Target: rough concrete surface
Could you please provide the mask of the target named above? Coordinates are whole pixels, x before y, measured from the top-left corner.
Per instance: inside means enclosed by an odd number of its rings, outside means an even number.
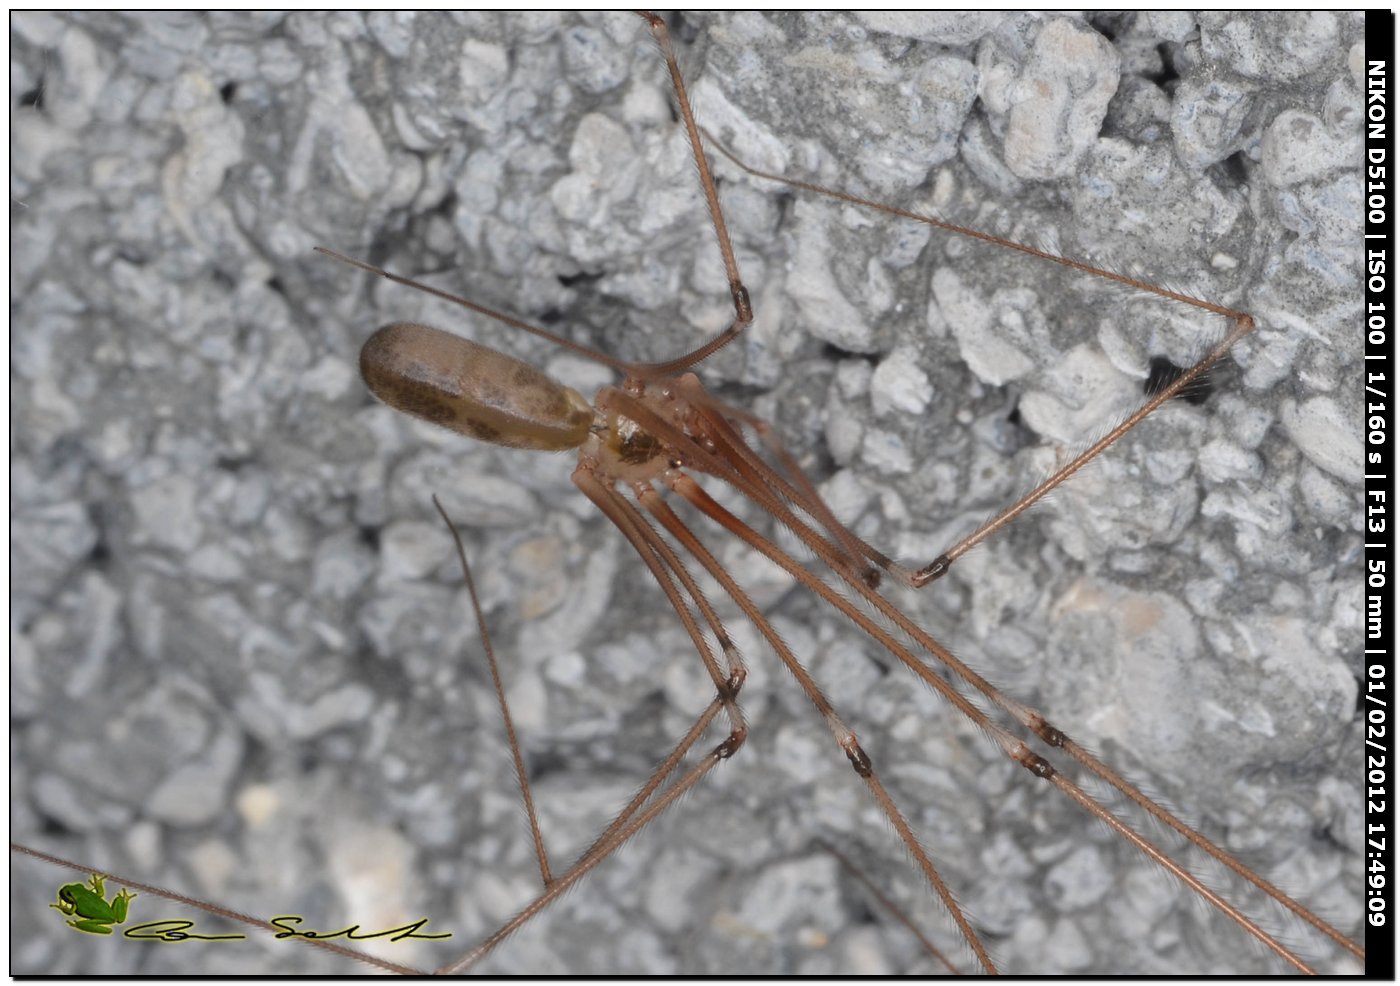
[[[436,950],[383,945],[394,957],[426,967],[449,960],[501,923],[539,888],[479,646],[432,492],[464,526],[557,867],[583,848],[708,701],[707,681],[677,621],[620,536],[570,484],[571,457],[490,449],[409,421],[370,401],[355,372],[359,342],[388,320],[428,320],[510,350],[590,394],[613,376],[586,361],[311,253],[321,243],[492,305],[627,359],[663,358],[695,346],[727,321],[728,297],[663,69],[641,23],[627,17],[14,14],[12,41],[12,831],[24,843],[261,915],[301,913],[313,927],[383,927],[425,915],[455,939]],[[1360,615],[1360,17],[1289,15],[694,16],[672,21],[700,119],[751,163],[1043,246],[1254,313],[1260,328],[1224,360],[1205,404],[1174,403],[928,591],[894,596],[958,653],[1358,939],[1362,840],[1356,677]],[[700,371],[712,390],[770,420],[843,518],[883,550],[922,564],[1135,407],[1153,357],[1185,364],[1225,333],[1224,321],[1029,259],[762,181],[715,163],[757,323]],[[732,603],[715,595],[753,670],[744,694],[753,736],[737,757],[480,967],[492,972],[932,972],[938,967],[816,840],[837,844],[966,970],[973,963],[809,705]],[[763,563],[711,539],[846,715],[1003,969],[1024,972],[1273,972],[1282,966],[1054,791],[1011,763],[888,656]],[[76,934],[48,904],[69,872],[21,859],[12,880],[12,972],[326,971],[339,961],[286,941],[152,944]],[[1340,951],[1189,855],[1191,865],[1326,970],[1355,968]],[[130,920],[180,916],[180,908],[143,894]]]

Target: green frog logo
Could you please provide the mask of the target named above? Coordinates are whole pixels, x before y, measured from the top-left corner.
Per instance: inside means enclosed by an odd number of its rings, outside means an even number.
[[[61,886],[57,893],[57,902],[48,905],[75,919],[67,921],[69,926],[81,932],[99,935],[111,935],[114,925],[121,924],[126,920],[129,903],[136,895],[123,888],[109,902],[105,898],[104,879],[99,874],[93,873],[88,884],[74,883]]]

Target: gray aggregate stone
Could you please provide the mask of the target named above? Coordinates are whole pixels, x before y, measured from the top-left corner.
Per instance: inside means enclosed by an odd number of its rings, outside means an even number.
[[[553,369],[587,394],[609,376],[534,339],[310,253],[317,243],[366,258],[627,359],[664,359],[702,343],[730,317],[722,271],[654,45],[629,15],[317,14],[158,15],[17,13],[11,22],[13,89],[43,95],[12,106],[12,828],[20,841],[264,916],[299,912],[323,928],[425,916],[452,941],[393,957],[429,968],[465,951],[531,898],[540,886],[474,622],[433,492],[462,527],[558,868],[584,850],[713,694],[686,634],[625,541],[568,482],[574,459],[480,447],[375,407],[352,373],[361,340],[388,320],[427,320]],[[677,47],[705,127],[754,164],[1036,244],[1253,312],[1260,327],[1224,361],[1205,406],[1174,403],[925,592],[891,595],[951,648],[1359,939],[1360,838],[1355,658],[1360,613],[1359,176],[1341,152],[1359,133],[1361,19],[1352,13],[697,15],[676,21]],[[1223,323],[1061,269],[753,179],[711,156],[758,322],[697,371],[715,392],[767,419],[854,530],[905,562],[923,564],[1131,412],[1153,356],[1187,364],[1226,331]],[[679,804],[481,965],[489,973],[932,973],[940,968],[814,840],[831,840],[967,971],[973,962],[806,699],[735,605],[709,589],[752,669],[743,693],[750,740]],[[1131,850],[1008,758],[847,622],[682,506],[837,703],[1003,966],[1011,972],[1267,973],[1281,970]],[[151,949],[74,933],[48,905],[70,872],[17,860],[10,899],[17,974],[361,973],[288,941]],[[1324,972],[1355,972],[1354,962],[1287,926]],[[213,921],[141,896],[137,915]],[[1049,57],[1082,45],[1092,72]]]
[[[1005,152],[1008,167],[1020,177],[1041,179],[1066,176],[1099,133],[1109,100],[1118,86],[1119,55],[1106,39],[1091,28],[1058,18],[1042,25],[1027,57],[1015,76],[1014,93],[1005,98],[1011,108],[1006,124]]]

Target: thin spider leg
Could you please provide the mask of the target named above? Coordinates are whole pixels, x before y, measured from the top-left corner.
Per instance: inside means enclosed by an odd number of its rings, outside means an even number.
[[[1046,777],[1054,786],[1077,804],[1107,825],[1141,852],[1179,879],[1209,903],[1216,907],[1303,975],[1317,975],[1316,971],[1237,908],[1202,882],[1165,852],[1113,814],[1072,780],[1062,773],[1054,772]]]
[[[746,675],[742,659],[719,618],[679,558],[624,498],[620,497],[609,485],[600,481],[588,470],[581,468],[574,473],[573,481],[604,513],[632,544],[676,612],[702,660],[729,715],[733,729],[737,732],[746,730],[744,716],[735,703],[735,697]],[[719,667],[693,614],[672,580],[673,573],[680,580],[720,642],[729,666],[728,675]]]
[[[696,350],[675,359],[645,366],[647,373],[658,375],[671,375],[696,364],[726,346],[752,323],[753,314],[749,293],[742,281],[710,168],[702,146],[700,131],[695,121],[683,78],[664,21],[652,12],[638,11],[639,15],[646,20],[666,62],[680,115],[686,131],[699,174],[701,185],[717,240],[735,311],[735,318],[727,328]]]
[[[94,873],[108,882],[130,888],[180,904],[188,906],[242,925],[256,928],[280,938],[287,937],[287,928],[267,922],[253,916],[157,886],[129,879],[114,873],[99,870],[11,841],[10,851],[85,874]],[[339,944],[328,939],[297,934],[290,936],[295,940],[397,974],[419,976],[424,974],[421,970],[395,963]],[[429,933],[421,932],[417,937],[430,937]]]
[[[917,589],[944,575],[958,558],[1007,525],[1064,482],[1162,406],[1196,382],[1242,338],[1254,329],[1253,317],[1242,314],[1237,317],[1232,331],[1190,369],[1140,407],[1107,433],[1058,469],[1049,477],[1015,503],[950,548],[928,565],[914,573],[910,585]]]
[[[806,509],[801,493],[782,479],[748,447],[740,435],[723,421],[712,431],[705,429],[700,441],[643,402],[618,389],[609,389],[599,394],[597,401],[600,410],[614,411],[639,424],[645,430],[678,450],[685,465],[717,477],[730,484],[786,525],[796,530],[807,529],[807,525],[793,514],[786,504],[794,497]],[[873,572],[858,565],[853,556],[840,557],[838,549],[833,548],[840,560],[828,564],[860,569],[860,578],[865,579]],[[721,455],[714,446],[732,446],[736,454],[732,457]],[[705,425],[715,423],[716,419],[712,416],[703,418]]]
[[[1002,528],[1068,479],[1168,401],[1189,388],[1240,339],[1254,329],[1254,320],[1248,313],[1154,285],[1132,277],[931,216],[887,205],[838,189],[774,174],[748,165],[709,132],[701,130],[708,142],[733,164],[750,175],[1005,248],[1230,319],[1233,324],[1230,334],[1187,372],[1062,467],[1024,497],[920,569],[913,570],[888,560],[882,567],[903,583],[917,589],[943,576],[958,558]]]
[[[897,572],[901,567],[882,552],[858,536],[837,519],[812,482],[771,426],[764,420],[739,408],[723,405],[709,397],[710,402],[718,413],[748,425],[778,462],[783,471],[776,476],[783,489],[796,491],[788,494],[788,498],[814,518],[845,547],[852,557],[861,556],[885,571]],[[742,437],[731,428],[735,436],[729,442],[748,448]],[[870,582],[869,576],[864,576],[865,581]]]
[[[709,463],[722,461],[719,456],[680,433],[675,427],[637,402],[620,395],[627,413],[669,440],[692,448],[697,464],[735,486],[789,528],[836,574],[937,660],[1050,746],[1060,749],[1134,803],[1356,957],[1364,959],[1364,950],[1334,927],[1159,804],[1053,724],[1040,712],[1007,696],[946,649],[926,631],[873,589],[867,580],[852,575],[847,555],[788,509],[783,498],[773,495],[763,484],[736,480],[733,468],[708,469]],[[946,684],[922,661],[902,649],[894,651],[909,668],[941,692]],[[809,572],[799,566],[794,574],[816,592]],[[1235,340],[1227,339],[1216,348],[1222,353]],[[1176,382],[1189,384],[1190,371]],[[1241,325],[1236,331],[1242,333],[1248,329]]]
[[[853,552],[843,555],[839,548],[822,538],[827,552],[822,556],[826,564],[840,568],[871,588],[878,584],[878,572],[857,563],[858,555],[883,557],[839,523],[813,489],[813,502],[800,490],[789,483],[756,455],[736,430],[722,418],[729,407],[704,394],[704,400],[709,409],[694,408],[695,412],[707,427],[700,441],[643,402],[620,390],[610,389],[597,396],[599,409],[614,411],[636,422],[649,432],[680,451],[685,464],[715,476],[730,484],[804,539],[809,536],[821,537],[787,507],[790,501],[820,521],[823,513],[834,529],[831,533],[844,532],[843,542],[855,545]],[[717,450],[721,445],[733,454],[723,455]],[[682,380],[677,389],[689,390]],[[702,393],[697,381],[693,388]]]
[[[665,59],[679,110],[699,173],[702,189],[728,281],[736,316],[729,326],[702,346],[678,358],[654,364],[631,364],[455,294],[397,274],[322,246],[315,246],[315,250],[338,261],[394,282],[414,288],[555,344],[622,372],[645,377],[661,377],[676,373],[700,362],[726,346],[753,322],[753,312],[748,290],[743,284],[715,185],[683,80],[664,20],[651,12],[637,11],[647,24]]]
[[[842,572],[842,579],[859,581],[868,592],[874,589],[865,571],[856,572],[850,557],[799,517],[787,505],[793,501],[805,511],[809,509],[801,492],[785,482],[769,467],[754,455],[739,433],[725,423],[704,436],[711,445],[731,446],[736,456],[756,465],[764,471],[752,479],[748,471],[740,471],[729,457],[722,457],[716,450],[693,438],[645,404],[620,391],[611,390],[599,395],[599,406],[617,411],[635,420],[646,429],[682,451],[687,464],[728,482],[791,530],[819,555],[825,565]],[[839,528],[846,530],[833,516],[832,521]]]
[[[1034,713],[1040,729],[1052,729],[1060,740],[1059,745],[1073,759],[1164,824],[1176,831],[1197,847],[1319,932],[1364,963],[1366,951],[1313,911],[1293,898],[1267,879],[1235,858],[1203,835],[1146,795],[1089,751]]]
[[[859,578],[851,576],[846,559],[836,547],[771,496],[755,496],[756,500],[811,548],[839,576],[943,664],[1052,747],[1061,748],[1124,795],[1196,845],[1330,937],[1345,941],[1341,933],[1198,833],[1070,739],[1038,712],[1010,699],[965,664]],[[868,619],[790,557],[774,557],[770,542],[754,543],[759,536],[746,526],[744,530],[730,529],[748,540],[841,610],[970,718],[990,733],[1009,757],[1042,777],[1051,766],[1005,730],[991,722],[982,711]],[[707,512],[708,494],[687,477],[675,489]],[[1284,955],[1288,953],[1224,900],[1214,898],[1225,911]],[[656,415],[646,426],[665,430],[665,420]],[[751,483],[735,483],[743,492],[752,493]],[[1096,814],[1110,815],[1106,808],[1096,803]],[[637,408],[637,417],[645,417],[645,409]],[[731,481],[731,470],[720,474]],[[728,525],[721,515],[710,514]],[[1189,875],[1179,872],[1191,884]]]
[[[396,274],[374,265],[345,255],[323,246],[315,246],[313,250],[337,261],[404,286],[410,287],[494,320],[509,327],[525,332],[583,356],[588,359],[624,373],[634,370],[634,365],[618,359],[517,318],[426,283]]]
[[[650,484],[638,483],[633,488],[643,506],[721,585],[765,638],[816,708],[855,770],[946,907],[985,971],[995,975],[995,965],[915,833],[877,776],[872,762],[860,745],[854,732],[844,722],[817,683],[755,604],[712,554]],[[676,473],[667,480],[673,490],[686,485],[699,489],[698,484],[684,474]]]
[[[499,670],[498,664],[460,534],[435,494],[431,499],[452,536],[486,656],[493,685],[502,717],[522,799],[527,815],[544,887],[552,882],[551,870],[520,747]]]
[[[677,768],[693,746],[703,735],[717,714],[708,716],[703,716],[695,722],[685,736],[680,740],[628,803],[584,852],[575,861],[574,865],[578,865],[612,846],[617,834],[652,797],[665,781]],[[722,704],[716,700],[715,710],[722,708]]]
[[[649,805],[619,828],[605,844],[598,845],[553,882],[503,926],[458,960],[438,970],[438,974],[458,974],[482,959],[499,944],[524,925],[650,823],[722,761],[731,757],[737,748],[731,738],[727,738],[687,771]],[[717,696],[710,703],[681,743],[691,742],[706,729],[724,706]],[[676,757],[669,756],[658,771],[666,770]]]
[[[718,700],[723,704],[731,725],[730,739],[736,751],[747,736],[748,728],[737,698],[747,674],[742,659],[709,602],[675,553],[635,509],[608,484],[601,482],[588,471],[581,469],[574,474],[574,482],[620,530],[638,552],[681,619],[714,682]],[[652,795],[676,768],[704,730],[699,728],[683,739],[627,805],[579,858],[580,862],[599,851]],[[679,578],[722,644],[731,671],[726,679],[715,663],[705,639],[688,608],[671,581],[672,573]]]
[[[1186,869],[1123,822],[1015,736],[996,723],[875,622],[794,559],[711,498],[692,478],[681,474],[670,487],[717,522],[793,575],[829,604],[838,609],[987,733],[1008,757],[1041,779],[1054,779],[1054,785],[1162,866],[1262,943],[1302,971],[1308,969],[1298,958],[1231,903],[1205,886]],[[919,643],[961,677],[987,690],[986,695],[1052,747],[1067,748],[1064,734],[1032,709],[1011,701],[969,669],[881,597],[836,567],[832,570]],[[1103,777],[1161,820],[1242,874],[1252,876],[1252,882],[1301,915],[1312,913],[1242,865],[1080,748],[1082,755],[1100,766]],[[818,533],[807,529],[808,543],[835,551]],[[1326,923],[1314,915],[1311,924]]]
[[[849,557],[847,564],[860,573],[864,580],[879,579],[879,574],[861,562],[862,558],[888,564],[888,559],[864,542],[839,521],[769,427],[754,416],[713,399],[695,378],[685,378],[677,382],[677,388],[686,394],[696,411],[707,424],[707,436],[729,450],[725,458],[733,462],[753,484],[766,486],[779,496],[802,509],[832,535]],[[757,454],[731,422],[731,418],[751,426],[775,456],[788,475],[776,471]]]
[[[861,870],[851,859],[824,839],[817,838],[815,844],[835,858],[851,877],[858,881],[871,896],[897,919],[920,943],[927,952],[946,967],[952,975],[962,975],[962,971],[935,945],[926,937],[914,921],[868,877]]]
[[[1148,282],[985,232],[869,199],[841,190],[764,171],[748,165],[710,133],[702,128],[701,132],[710,144],[737,167],[753,176],[915,222],[1002,247],[1131,288],[1226,317],[1236,322],[1249,318],[1247,313],[1155,285]]]
[[[1070,757],[1162,823],[1173,829],[1198,848],[1355,956],[1364,960],[1364,950],[1332,925],[1142,792],[1141,790],[1053,724],[1038,710],[1012,699],[947,650],[925,630],[863,581],[850,575],[839,548],[800,521],[799,517],[765,503],[766,507],[846,583],[948,669],[1053,748],[1063,749]],[[937,689],[943,681],[922,662],[910,655],[905,665]]]

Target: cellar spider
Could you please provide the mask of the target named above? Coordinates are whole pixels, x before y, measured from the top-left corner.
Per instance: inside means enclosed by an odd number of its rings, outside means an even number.
[[[96,16],[22,26],[18,59],[48,95],[23,127],[85,131],[92,169],[17,164],[15,831],[67,855],[259,912],[358,907],[387,895],[473,942],[530,895],[537,880],[446,538],[431,514],[430,490],[467,526],[471,550],[538,773],[537,795],[558,857],[582,847],[642,777],[706,692],[686,638],[606,522],[587,516],[565,465],[452,440],[369,411],[345,374],[366,326],[408,317],[446,323],[400,292],[297,261],[309,242],[366,243],[402,269],[531,317],[555,307],[593,346],[659,360],[705,337],[725,300],[699,204],[654,236],[649,214],[616,202],[596,226],[552,193],[587,109],[627,134],[640,159],[637,196],[690,194],[692,177],[664,107],[658,60],[629,19],[496,24],[294,16],[279,24],[213,17],[198,23],[207,51],[167,25],[118,47],[131,24]],[[1298,180],[1268,181],[1253,157],[1288,110],[1343,128],[1357,22],[1305,24],[1319,51],[1287,81],[1253,88],[1235,159],[1187,178],[1165,151],[1170,199],[1115,209],[1058,209],[1076,189],[1148,184],[1096,159],[1078,179],[997,185],[974,142],[934,169],[958,219],[1141,268],[1206,297],[1242,292],[1269,322],[1231,358],[1203,408],[1174,407],[910,606],[920,623],[1354,931],[1360,810],[1349,718],[1324,701],[1300,711],[1263,649],[1301,639],[1314,685],[1346,679],[1355,563],[1348,486],[1318,464],[1309,431],[1355,361],[1351,259],[1329,261],[1327,223],[1344,217],[1354,176],[1326,166]],[[1061,270],[944,245],[922,247],[896,225],[743,177],[716,164],[760,320],[741,350],[704,366],[707,384],[753,405],[819,479],[855,530],[906,560],[946,547],[945,527],[975,524],[1042,472],[1054,436],[1030,436],[1007,423],[1073,367],[1000,385],[886,287],[948,263],[974,297],[1006,307],[1029,296],[1033,336],[1048,352],[1102,351],[1099,312],[1126,313],[1180,360],[1217,328],[1086,285]],[[743,755],[491,959],[485,969],[791,971],[934,968],[812,840],[841,836],[865,872],[935,937],[945,926],[798,693],[736,616],[754,732]],[[1276,966],[937,705],[873,647],[739,553],[728,559],[842,705],[1008,969],[1270,970]],[[791,156],[783,170],[900,200],[869,151],[915,138],[861,107],[928,95],[927,44],[851,19],[686,21],[678,33],[703,120],[762,165],[770,144],[747,146],[716,94],[724,94]],[[79,937],[41,912],[68,874],[22,863],[12,907],[17,969],[319,968],[320,957],[264,942],[219,953]],[[1166,594],[1199,639],[1153,643],[1182,694],[1144,738],[1113,701],[1142,677],[1128,648],[1092,644],[1122,593]],[[1241,76],[1229,20],[1097,20],[1137,66],[1158,43],[1185,82]],[[835,243],[833,281],[858,310],[880,314],[871,360],[831,331],[804,243]],[[388,195],[408,153],[386,167],[351,137],[363,126],[415,151],[474,199]],[[1163,488],[1148,477],[1184,468],[1204,507],[1134,549],[1134,501]],[[502,176],[491,144],[489,106],[532,103],[530,143]],[[929,339],[935,399],[923,413],[900,407],[899,345]],[[554,605],[560,585],[617,579],[613,610],[634,595],[656,603],[608,621],[584,597]],[[501,345],[588,388],[597,377],[554,352],[512,335]],[[1243,217],[1215,240],[1184,205],[1221,193]],[[1144,95],[1112,108],[1105,135],[1142,138]],[[141,194],[163,194],[167,238],[143,240]],[[1225,764],[1183,755],[1169,737],[1207,733]],[[76,216],[57,210],[62,197],[95,181],[97,202]],[[120,109],[169,82],[169,114]],[[250,37],[283,32],[254,65],[237,56]],[[1235,466],[1218,444],[1244,431],[1254,444]],[[457,56],[468,51],[482,84],[465,93]],[[1104,496],[1123,497],[1119,527],[1102,521]],[[372,837],[383,866],[349,865]],[[191,164],[231,168],[213,189]],[[509,53],[506,79],[492,77],[494,44]],[[991,128],[980,102],[959,132]],[[858,435],[839,434],[833,414],[858,415]],[[1058,888],[1108,885],[1087,902]],[[617,91],[588,91],[623,66]]]

